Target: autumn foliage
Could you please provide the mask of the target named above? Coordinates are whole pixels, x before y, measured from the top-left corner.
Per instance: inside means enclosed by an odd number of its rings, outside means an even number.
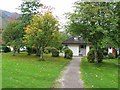
[[[25,34],[24,41],[28,46],[35,47],[40,51],[39,53],[41,54],[46,46],[50,45],[49,44],[52,40],[53,39],[56,37],[57,37],[58,30],[59,24],[57,20],[52,14],[52,13],[48,11],[48,12],[43,13],[45,14],[40,14],[33,16],[32,21],[31,19],[30,25],[28,25],[25,29]]]

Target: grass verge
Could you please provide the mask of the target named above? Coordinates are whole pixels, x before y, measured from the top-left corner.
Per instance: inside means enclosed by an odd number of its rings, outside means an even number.
[[[80,67],[81,65],[81,69],[80,69],[81,71],[82,79],[84,82],[84,87],[87,88],[118,88],[118,60],[116,59],[107,60],[103,60],[103,62],[98,64],[92,63],[88,63],[87,59],[85,58],[83,58]]]
[[[38,61],[39,59],[40,58],[33,55],[28,56],[26,53],[24,53],[16,54],[16,56],[12,56],[12,53],[3,53],[2,58],[2,88],[49,88],[53,87],[54,82],[58,77],[63,68],[68,64],[70,60],[67,60],[62,57],[54,58],[49,55],[45,55],[45,61]]]

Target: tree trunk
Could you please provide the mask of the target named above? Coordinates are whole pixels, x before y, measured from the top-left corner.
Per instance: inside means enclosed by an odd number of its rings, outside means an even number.
[[[41,55],[40,52],[41,54],[40,49],[39,46],[36,50],[36,56],[40,56]]]
[[[15,56],[15,50],[13,50],[13,56]]]
[[[98,58],[97,49],[96,47],[94,51],[95,58],[95,62],[97,65],[98,61]]]
[[[44,50],[42,46],[40,49],[40,60],[44,60],[43,54],[43,50]]]
[[[31,55],[31,47],[27,47],[27,49],[28,55]]]
[[[14,46],[13,49],[13,56],[15,56],[16,50],[16,46]]]
[[[20,49],[17,49],[17,52],[20,53]]]

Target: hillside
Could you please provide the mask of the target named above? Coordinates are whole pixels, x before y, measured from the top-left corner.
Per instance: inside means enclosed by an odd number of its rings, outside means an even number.
[[[2,32],[7,24],[12,20],[13,20],[19,17],[20,15],[21,14],[13,13],[8,11],[2,10],[0,8],[0,45],[3,44],[2,36]]]
[[[0,29],[4,29],[4,28],[7,24],[8,23],[12,20],[19,17],[20,15],[16,13],[8,12],[10,11],[0,10]]]

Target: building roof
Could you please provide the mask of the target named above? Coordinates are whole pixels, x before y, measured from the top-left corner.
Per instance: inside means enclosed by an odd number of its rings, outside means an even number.
[[[78,36],[73,36],[67,40],[62,42],[62,44],[66,45],[71,44],[91,44],[89,42],[85,42],[82,37]]]

